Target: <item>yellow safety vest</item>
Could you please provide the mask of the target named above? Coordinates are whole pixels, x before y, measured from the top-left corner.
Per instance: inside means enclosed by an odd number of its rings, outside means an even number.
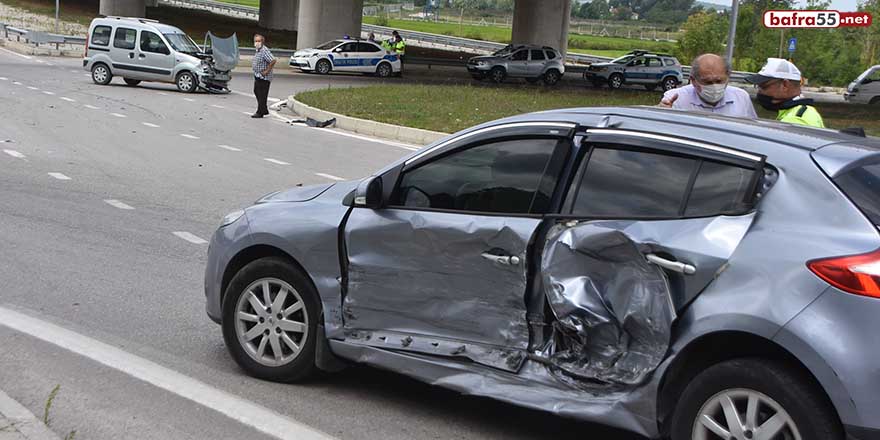
[[[787,109],[779,110],[777,118],[778,121],[821,128],[825,128],[823,120],[817,109],[812,106],[804,104]]]

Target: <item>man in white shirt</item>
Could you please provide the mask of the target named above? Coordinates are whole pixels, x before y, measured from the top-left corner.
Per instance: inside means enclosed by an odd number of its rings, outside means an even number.
[[[746,91],[740,88],[728,85],[730,70],[725,59],[715,54],[704,54],[695,58],[692,63],[690,76],[691,84],[667,91],[661,101],[660,106],[681,110],[700,111],[736,117],[756,119],[757,115],[749,95]]]

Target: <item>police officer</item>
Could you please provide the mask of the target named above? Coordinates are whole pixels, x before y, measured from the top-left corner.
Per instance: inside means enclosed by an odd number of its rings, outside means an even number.
[[[777,120],[790,123],[825,128],[824,123],[821,116],[816,108],[812,106],[814,100],[805,98],[801,94],[802,76],[800,70],[792,63],[786,60],[778,58],[768,58],[767,62],[758,73],[749,76],[745,79],[758,87],[757,99],[759,104],[767,110],[778,111]]]
[[[401,63],[401,74],[403,71],[403,67],[405,55],[406,48],[406,44],[400,35],[398,31],[392,31],[392,38],[388,42],[386,47],[391,51],[398,55]]]

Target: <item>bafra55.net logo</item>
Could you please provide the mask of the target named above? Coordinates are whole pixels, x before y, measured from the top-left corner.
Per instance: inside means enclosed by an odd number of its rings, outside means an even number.
[[[766,28],[818,28],[855,27],[869,27],[872,23],[872,17],[870,13],[864,12],[842,12],[834,10],[769,10],[764,13],[763,18],[763,23]]]

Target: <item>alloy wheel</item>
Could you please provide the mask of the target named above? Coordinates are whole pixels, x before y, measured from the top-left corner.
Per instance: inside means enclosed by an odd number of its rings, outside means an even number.
[[[324,60],[320,60],[322,61],[319,61],[316,67],[319,74],[328,74],[330,71],[330,63]]]
[[[668,91],[673,89],[677,87],[677,81],[673,79],[667,79],[664,83],[664,91]]]
[[[614,75],[610,77],[610,85],[612,88],[617,89],[621,87],[623,82],[621,76],[619,75]]]
[[[288,364],[298,357],[309,336],[309,319],[305,305],[299,292],[286,282],[277,278],[263,278],[255,281],[248,286],[238,300],[236,307],[235,322],[235,331],[240,345],[253,360],[264,366],[277,367]]]
[[[701,407],[694,422],[692,438],[694,440],[801,440],[800,432],[789,413],[776,401],[763,393],[747,389],[729,389],[714,395]]]

